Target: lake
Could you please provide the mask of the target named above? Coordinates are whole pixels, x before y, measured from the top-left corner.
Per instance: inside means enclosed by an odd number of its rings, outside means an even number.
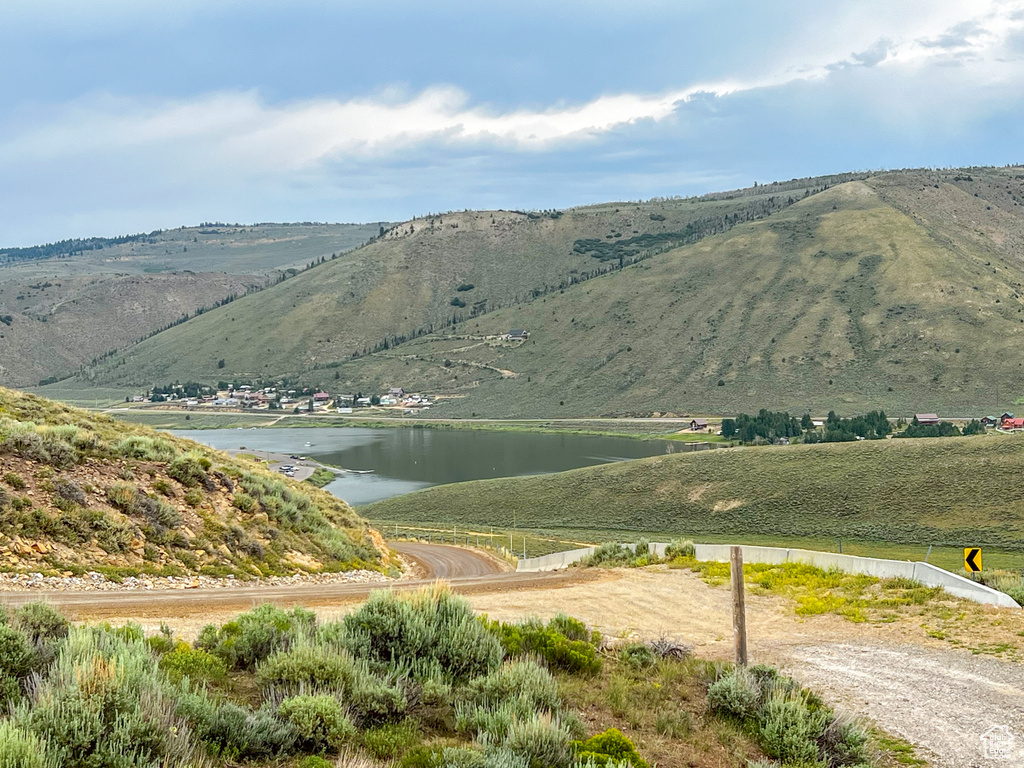
[[[587,466],[691,450],[692,445],[667,441],[570,434],[401,428],[324,428],[174,430],[174,433],[220,450],[236,450],[243,446],[254,452],[265,451],[302,455],[348,470],[373,470],[370,474],[347,473],[325,488],[355,507],[434,485],[480,479],[558,472]]]

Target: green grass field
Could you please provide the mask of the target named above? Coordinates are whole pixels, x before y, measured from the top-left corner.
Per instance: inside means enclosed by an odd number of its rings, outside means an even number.
[[[870,441],[857,443],[739,449],[661,456],[549,475],[470,482],[432,488],[362,507],[360,513],[384,529],[396,523],[484,531],[495,525],[506,538],[510,529],[536,537],[538,549],[564,549],[566,544],[647,538],[664,540],[684,536],[707,542],[733,541],[837,550],[841,539],[845,553],[904,559],[923,559],[930,544],[935,547],[929,562],[962,571],[962,546],[985,546],[986,568],[1024,568],[1024,490],[1016,480],[1024,457],[1024,438],[989,435],[969,438]]]

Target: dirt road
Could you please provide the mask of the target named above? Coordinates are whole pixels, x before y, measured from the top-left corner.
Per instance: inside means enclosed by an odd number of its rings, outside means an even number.
[[[373,590],[384,589],[406,590],[415,589],[438,578],[448,579],[459,592],[550,589],[595,578],[600,574],[583,572],[535,574],[514,574],[509,563],[485,552],[450,546],[398,542],[390,545],[411,563],[416,578],[391,583],[303,584],[276,586],[262,585],[223,589],[191,590],[148,590],[113,592],[69,592],[38,590],[0,593],[0,605],[15,606],[37,601],[44,601],[59,608],[74,620],[93,620],[118,619],[137,621],[149,629],[157,620],[165,620],[186,636],[195,628],[195,619],[203,623],[226,620],[258,603],[269,602],[284,606],[301,605],[318,608],[350,605],[365,599]]]

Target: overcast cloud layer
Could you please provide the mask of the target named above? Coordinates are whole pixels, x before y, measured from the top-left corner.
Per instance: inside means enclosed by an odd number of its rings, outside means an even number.
[[[425,3],[94,0],[86,4],[48,0],[4,0],[0,13],[0,246],[24,245],[70,237],[142,231],[207,221],[396,221],[429,211],[480,207],[550,208],[607,200],[690,194],[812,174],[879,168],[1013,163],[1020,161],[1024,99],[1024,0],[863,0],[859,2],[701,2],[483,3]]]

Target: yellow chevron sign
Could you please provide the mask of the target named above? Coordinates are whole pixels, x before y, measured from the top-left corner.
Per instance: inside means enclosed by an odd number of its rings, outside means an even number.
[[[982,552],[981,548],[964,548],[964,555],[965,571],[972,573],[976,573],[982,571]]]

